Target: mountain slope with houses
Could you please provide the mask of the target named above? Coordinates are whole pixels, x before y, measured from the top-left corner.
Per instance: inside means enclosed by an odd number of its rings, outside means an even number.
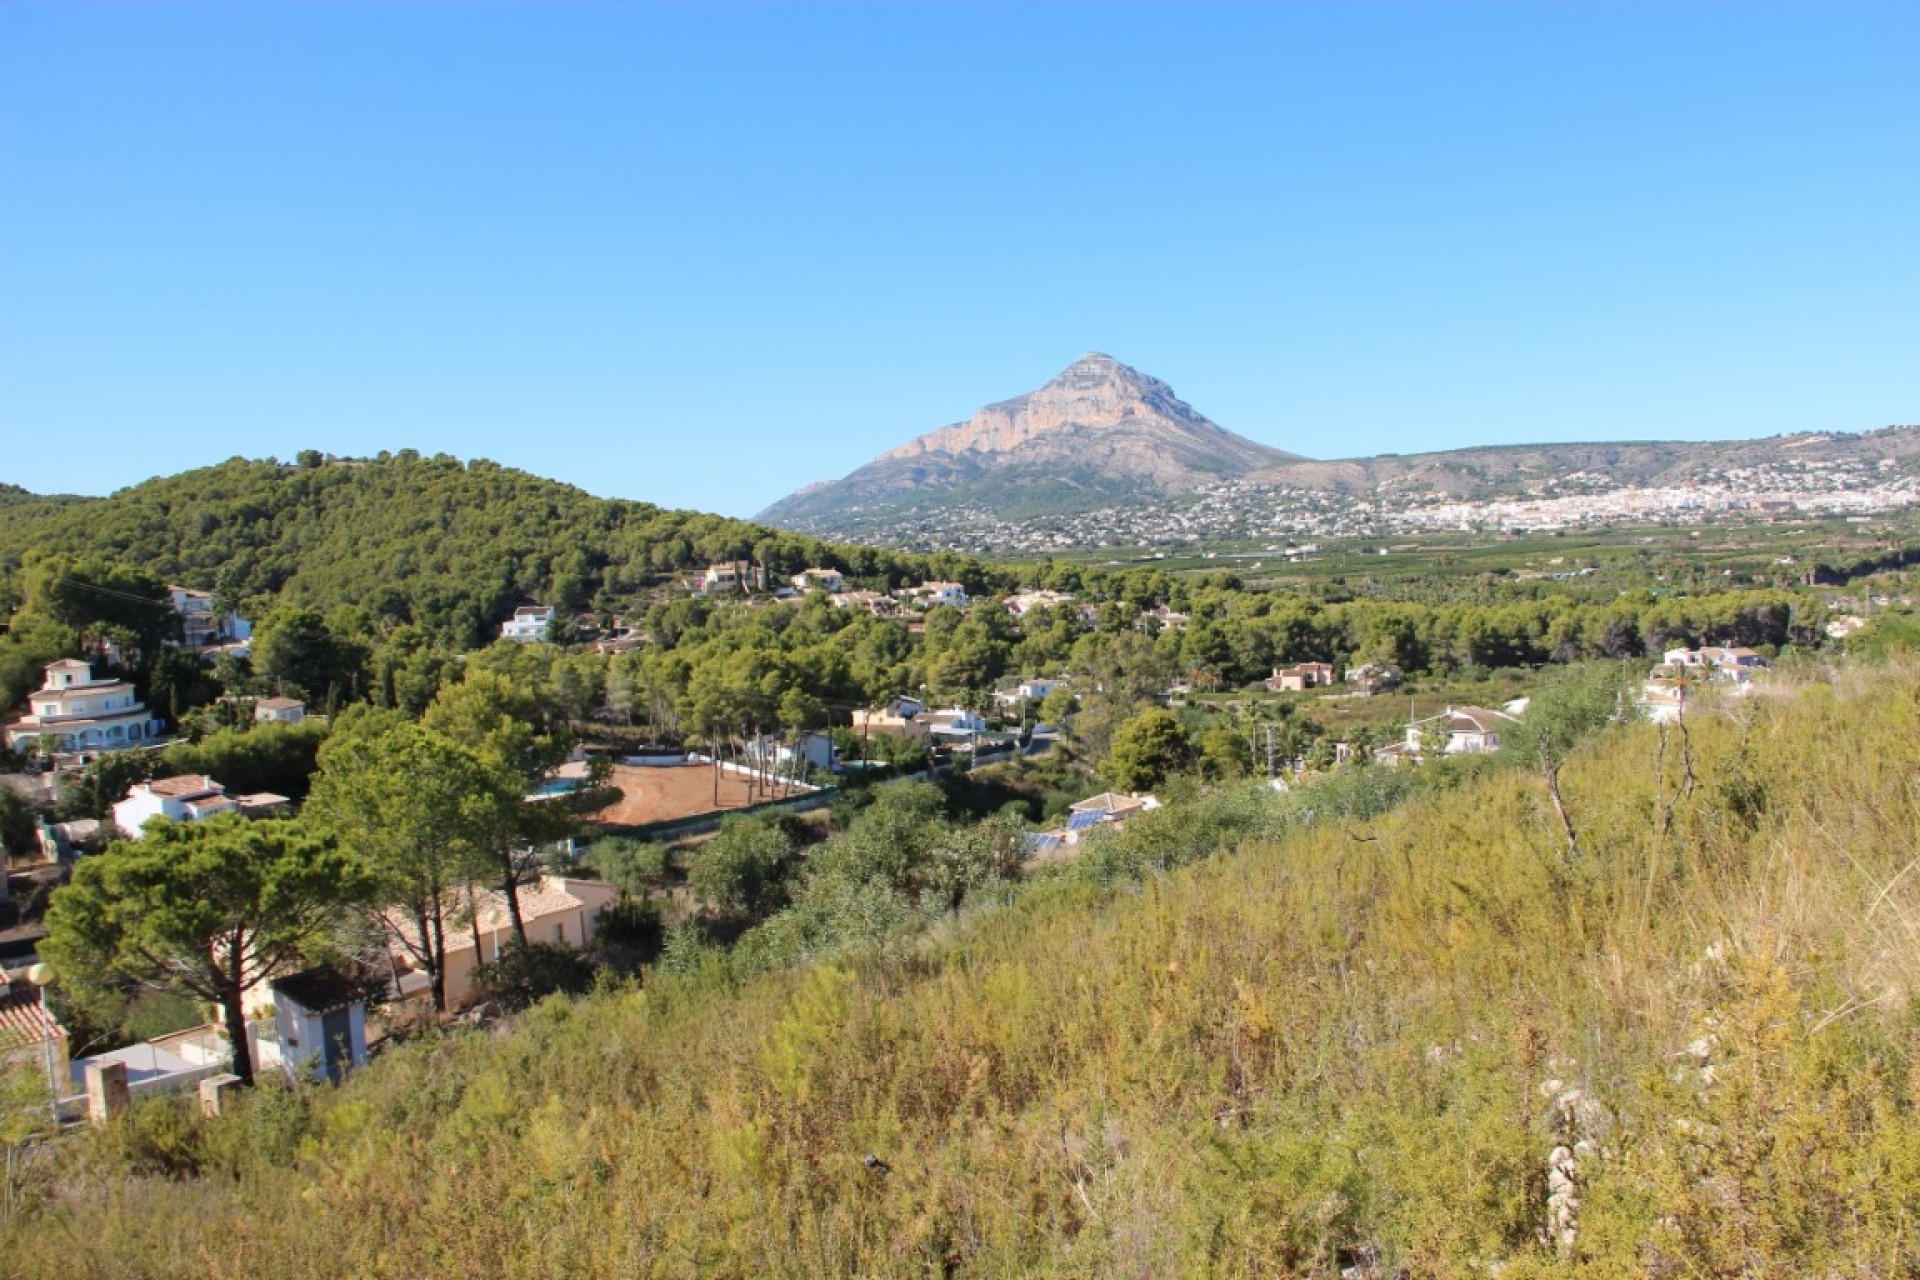
[[[1859,433],[1821,432],[1716,442],[1640,441],[1504,445],[1330,461],[1309,459],[1236,435],[1207,419],[1162,382],[1101,353],[1089,353],[1037,391],[982,408],[968,421],[941,428],[881,455],[841,480],[808,486],[760,513],[760,521],[821,536],[912,546],[1010,550],[1051,549],[1091,541],[1173,542],[1323,532],[1345,512],[1370,529],[1395,527],[1397,516],[1470,504],[1578,500],[1645,491],[1668,494],[1665,505],[1685,508],[1694,489],[1709,511],[1769,510],[1832,494],[1860,496],[1860,510],[1908,504],[1920,465],[1920,428],[1903,426]]]

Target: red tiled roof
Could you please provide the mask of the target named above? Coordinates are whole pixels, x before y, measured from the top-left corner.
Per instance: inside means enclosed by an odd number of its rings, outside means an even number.
[[[180,775],[154,780],[147,784],[152,793],[160,796],[180,798],[224,791],[224,787],[207,775]]]
[[[0,1048],[38,1044],[49,1039],[65,1038],[65,1030],[43,1003],[38,988],[14,989],[0,998]]]

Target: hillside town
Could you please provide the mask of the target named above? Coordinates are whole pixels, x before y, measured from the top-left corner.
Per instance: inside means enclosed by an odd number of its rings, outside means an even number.
[[[1576,472],[1528,486],[1512,496],[1466,500],[1405,485],[1352,494],[1235,480],[1201,487],[1190,493],[1067,514],[1008,520],[980,507],[928,505],[866,516],[856,506],[839,515],[836,526],[867,539],[919,551],[989,551],[1001,554],[1041,554],[1091,548],[1197,548],[1212,544],[1284,539],[1387,536],[1447,531],[1544,531],[1651,525],[1680,521],[1691,524],[1742,523],[1771,519],[1871,516],[1911,509],[1920,498],[1920,477],[1895,458],[1871,461],[1796,461],[1704,472],[1686,483],[1651,486],[1624,484],[1606,475]]]

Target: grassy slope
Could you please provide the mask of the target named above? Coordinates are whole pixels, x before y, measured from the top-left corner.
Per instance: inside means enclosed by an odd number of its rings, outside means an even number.
[[[1907,877],[1920,802],[1912,783],[1920,672],[1853,671],[1791,699],[1759,699],[1693,728],[1690,797],[1678,740],[1636,725],[1576,761],[1565,783],[1587,854],[1565,868],[1536,785],[1520,774],[1489,775],[1373,819],[1263,828],[1246,795],[1217,802],[1252,824],[1234,851],[1146,883],[1075,875],[904,952],[745,983],[684,980],[534,1010],[510,1036],[465,1035],[406,1047],[335,1094],[278,1095],[174,1147],[200,1147],[204,1178],[127,1177],[111,1157],[130,1135],[96,1143],[49,1215],[0,1244],[20,1275],[412,1276],[423,1275],[1328,1275],[1366,1244],[1424,1276],[1555,1274],[1564,1264],[1539,1243],[1550,1149],[1584,1134],[1577,1248],[1592,1275],[1889,1274],[1920,1266],[1920,1073],[1915,1064],[1920,886]],[[1207,839],[1199,810],[1135,828],[1106,865]],[[1599,1103],[1569,1132],[1554,1099],[1576,1085]],[[1710,1036],[1711,1084],[1682,1050]]]

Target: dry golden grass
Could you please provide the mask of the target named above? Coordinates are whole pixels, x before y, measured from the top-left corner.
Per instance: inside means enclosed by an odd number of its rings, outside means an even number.
[[[21,1276],[1330,1276],[1368,1256],[1417,1276],[1658,1275],[1893,1275],[1920,1270],[1920,1020],[1915,1017],[1920,675],[1909,669],[1811,672],[1793,696],[1750,701],[1690,724],[1691,795],[1675,733],[1619,727],[1573,762],[1563,780],[1584,852],[1571,866],[1535,778],[1494,772],[1364,819],[1293,820],[1308,801],[1225,794],[1135,825],[1109,850],[954,928],[811,969],[737,981],[722,970],[535,1008],[510,1035],[459,1035],[407,1046],[337,1091],[264,1096],[217,1125],[185,1126],[173,1145],[145,1118],[75,1149],[53,1206],[0,1236],[6,1269]],[[1579,1139],[1577,1239],[1546,1243],[1549,1153]],[[184,1177],[145,1171],[171,1152]],[[1183,871],[1122,872],[1194,857]]]

